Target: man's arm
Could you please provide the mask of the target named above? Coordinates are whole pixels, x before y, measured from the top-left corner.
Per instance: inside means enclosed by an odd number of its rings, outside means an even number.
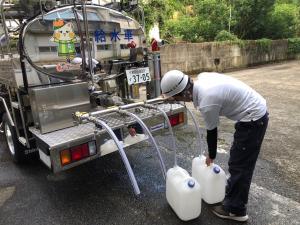
[[[218,132],[217,127],[212,130],[207,130],[207,140],[208,150],[209,154],[207,160],[206,159],[206,164],[208,165],[213,162],[213,161],[216,157],[217,151],[217,140]]]
[[[217,128],[219,124],[219,118],[220,106],[215,104],[216,105],[204,106],[206,107],[201,107],[200,110],[204,119],[207,130],[207,141],[209,156],[208,156],[205,164],[210,165],[216,157],[217,151],[217,137],[218,135]]]

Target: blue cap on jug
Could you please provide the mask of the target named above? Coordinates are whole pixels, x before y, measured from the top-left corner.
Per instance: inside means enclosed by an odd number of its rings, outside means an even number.
[[[195,186],[195,181],[191,179],[191,180],[188,181],[188,185],[191,189],[192,188]]]
[[[214,173],[218,174],[219,172],[220,174],[220,168],[218,166],[214,166],[213,169]]]

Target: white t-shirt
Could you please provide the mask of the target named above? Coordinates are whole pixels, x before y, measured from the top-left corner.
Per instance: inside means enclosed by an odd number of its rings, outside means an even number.
[[[219,125],[219,116],[224,116],[232,120],[237,121],[248,122],[252,120],[254,121],[264,116],[267,110],[266,101],[263,97],[250,87],[244,83],[232,77],[217,73],[206,73],[200,73],[197,80],[194,84],[193,93],[193,98],[194,106],[199,109],[205,121],[207,130],[211,130],[215,128]]]

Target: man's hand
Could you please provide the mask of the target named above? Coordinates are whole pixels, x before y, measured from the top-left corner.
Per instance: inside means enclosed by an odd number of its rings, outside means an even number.
[[[211,166],[209,165],[213,163],[213,159],[211,159],[208,157],[206,157],[206,165],[209,166]]]

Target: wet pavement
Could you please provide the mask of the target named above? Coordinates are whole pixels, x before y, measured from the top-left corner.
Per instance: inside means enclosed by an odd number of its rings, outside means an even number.
[[[165,185],[157,156],[152,146],[145,142],[131,147],[126,151],[136,176],[141,192],[141,196],[134,196],[130,181],[125,168],[118,153],[111,154],[89,163],[58,174],[52,174],[41,162],[32,162],[26,165],[16,165],[11,161],[2,136],[0,142],[0,224],[5,225],[24,224],[22,225],[53,224],[75,225],[84,224],[166,224],[170,225],[179,224],[201,224],[206,225],[237,224],[217,218],[209,211],[209,206],[203,203],[200,217],[192,221],[186,222],[180,221],[166,202],[165,193]],[[299,160],[300,130],[300,61],[293,61],[288,63],[276,64],[229,73],[248,84],[258,91],[267,99],[270,115],[270,123],[254,175],[249,198],[248,211],[250,218],[246,224],[292,225],[300,224],[300,164]],[[175,130],[178,148],[178,164],[190,172],[192,159],[200,153],[194,126],[190,118],[188,125]],[[217,161],[226,171],[233,131],[233,122],[222,118],[220,129]],[[155,135],[168,168],[172,167],[174,163],[174,150],[170,149],[171,143],[169,133]],[[199,113],[195,112],[202,128],[203,123]],[[191,109],[193,105],[187,104]]]

